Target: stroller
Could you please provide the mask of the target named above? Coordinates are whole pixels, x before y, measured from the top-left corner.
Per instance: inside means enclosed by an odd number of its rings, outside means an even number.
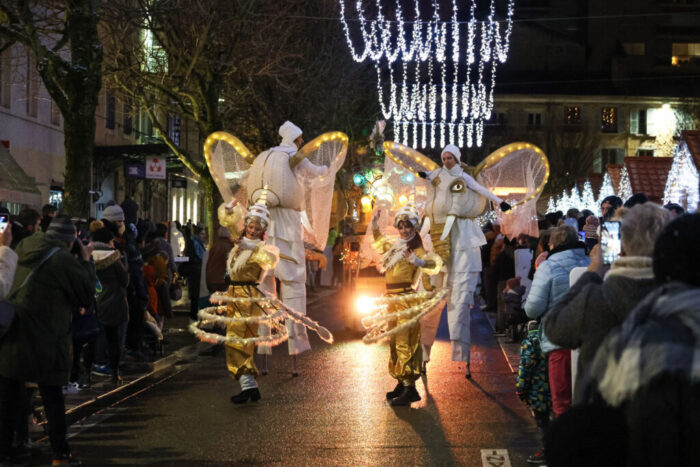
[[[529,319],[522,307],[523,297],[527,289],[520,284],[520,277],[510,278],[506,283],[506,286],[503,292],[503,297],[506,307],[506,332],[512,342],[520,342],[527,334],[526,324]]]

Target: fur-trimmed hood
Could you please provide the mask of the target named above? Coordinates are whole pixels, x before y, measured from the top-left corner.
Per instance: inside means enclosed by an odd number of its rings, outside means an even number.
[[[106,269],[121,258],[119,251],[106,244],[99,242],[93,242],[94,249],[92,255],[96,270]]]

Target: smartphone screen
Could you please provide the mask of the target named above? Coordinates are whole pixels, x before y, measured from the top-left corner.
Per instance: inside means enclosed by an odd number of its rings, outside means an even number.
[[[620,222],[605,221],[603,224],[601,231],[601,237],[600,241],[601,245],[603,260],[604,264],[608,265],[613,263],[617,258],[621,251],[621,243]]]
[[[585,242],[586,236],[585,232],[583,231],[579,231],[578,234],[579,241],[584,242]]]
[[[9,223],[9,219],[7,215],[3,214],[1,214],[0,217],[0,233],[4,232],[7,227],[8,227]]]

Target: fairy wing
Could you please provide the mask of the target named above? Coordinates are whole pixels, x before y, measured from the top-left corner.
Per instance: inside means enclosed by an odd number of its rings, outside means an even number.
[[[367,181],[367,191],[373,202],[373,211],[370,217],[374,216],[377,210],[381,210],[381,214],[378,220],[380,230],[390,238],[398,238],[398,233],[393,224],[394,217],[399,208],[409,200],[413,201],[420,212],[424,212],[431,187],[427,181],[417,176],[418,171],[431,171],[438,167],[432,160],[414,149],[394,142],[385,142],[383,146],[385,155],[384,166],[384,172],[381,178],[371,181]],[[366,234],[361,245],[360,253],[362,261],[362,267],[377,263],[381,256],[371,247],[372,239],[372,228],[369,222]]]
[[[293,170],[304,158],[318,166],[325,166],[329,169],[324,175],[318,176],[309,175],[305,172],[299,172],[298,180],[304,187],[304,201],[302,207],[310,225],[310,229],[305,229],[304,240],[322,251],[325,247],[329,229],[330,217],[333,201],[334,186],[336,174],[344,162],[348,147],[348,136],[341,132],[334,131],[325,133],[315,138],[303,146],[290,160],[290,166]]]
[[[225,131],[218,131],[209,135],[204,144],[204,153],[207,166],[226,204],[236,199],[245,206],[247,201],[246,185],[247,179],[247,173],[255,157],[239,139]]]
[[[547,157],[539,147],[527,142],[515,142],[502,147],[492,153],[478,165],[475,171],[477,181],[499,197],[507,201],[512,207],[511,211],[500,214],[501,232],[510,237],[523,233],[533,236],[538,236],[536,209],[536,204],[543,189],[549,179],[549,165]]]

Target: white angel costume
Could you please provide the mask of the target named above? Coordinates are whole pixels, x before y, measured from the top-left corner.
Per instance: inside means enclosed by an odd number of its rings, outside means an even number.
[[[480,247],[487,243],[482,231],[473,218],[449,215],[442,234],[444,240],[449,234],[450,254],[447,263],[447,287],[451,289],[447,307],[447,313],[452,352],[452,361],[470,362],[470,308],[474,303],[474,294],[482,267]],[[427,178],[431,183],[436,181],[450,185],[458,179],[465,181],[465,187],[451,187],[450,194],[460,190],[470,190],[499,205],[503,201],[480,184],[460,166],[461,152],[455,145],[448,144],[440,154],[451,153],[458,163],[450,169],[442,167],[427,173]],[[424,359],[429,361],[430,347],[435,338],[435,334],[426,336],[424,342]],[[433,203],[443,203],[448,200],[440,200],[439,190]]]
[[[295,164],[294,156],[299,150],[294,141],[302,134],[302,130],[287,120],[279,129],[279,133],[282,138],[281,144],[259,154],[251,166],[248,176],[248,190],[254,200],[262,188],[268,186],[268,200],[270,215],[270,224],[267,231],[267,243],[276,246],[280,252],[280,260],[272,274],[280,280],[279,298],[288,306],[302,314],[306,314],[306,282],[305,254],[302,227],[302,210],[304,206],[305,189],[302,182],[303,178],[320,177],[327,173],[328,167],[315,165],[305,157]],[[297,355],[311,348],[305,326],[288,319],[287,324],[289,335],[288,346],[290,355]],[[273,276],[266,279],[272,283],[265,288],[275,290]],[[270,353],[270,348],[260,347],[259,352]]]

